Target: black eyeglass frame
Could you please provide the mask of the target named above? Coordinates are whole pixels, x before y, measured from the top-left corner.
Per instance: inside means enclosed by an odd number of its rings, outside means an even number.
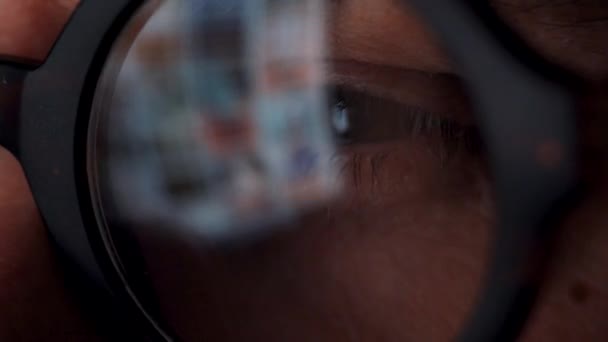
[[[482,2],[427,0],[404,0],[416,8],[443,40],[445,46],[460,68],[473,99],[493,174],[497,204],[498,224],[494,247],[483,291],[473,315],[458,341],[511,341],[517,338],[534,303],[542,278],[544,266],[549,256],[549,242],[556,229],[556,224],[569,206],[578,187],[576,113],[576,98],[567,84],[572,84],[572,78],[543,60],[517,38],[488,6]],[[96,221],[88,179],[86,147],[90,115],[96,90],[104,65],[121,33],[145,0],[82,0],[44,63],[39,66],[7,60],[0,63],[0,144],[11,151],[21,162],[44,221],[60,249],[73,259],[92,280],[115,295],[136,318],[149,337],[161,340],[175,339],[163,322],[154,304],[142,299],[127,277],[109,237]],[[549,166],[539,158],[538,151],[548,144],[559,149],[559,160]]]

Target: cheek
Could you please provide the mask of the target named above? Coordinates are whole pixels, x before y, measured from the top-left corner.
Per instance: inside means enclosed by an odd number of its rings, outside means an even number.
[[[538,305],[530,321],[523,341],[608,341],[608,327],[605,322],[608,315],[608,251],[608,216],[606,216],[606,207],[608,203],[607,193],[603,193],[587,200],[567,221],[559,237],[551,273]]]
[[[441,163],[437,157],[422,145],[379,146],[343,152],[339,159],[345,192],[341,200],[319,212],[302,218],[297,228],[264,243],[241,250],[225,253],[197,250],[177,241],[148,237],[144,250],[158,291],[164,294],[161,304],[172,322],[184,336],[196,340],[202,337],[212,340],[239,341],[243,339],[271,341],[414,340],[447,340],[458,331],[474,297],[485,259],[486,242],[491,232],[483,180],[477,168],[468,162],[454,160]]]

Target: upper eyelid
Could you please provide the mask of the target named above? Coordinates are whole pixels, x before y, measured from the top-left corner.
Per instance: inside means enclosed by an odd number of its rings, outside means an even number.
[[[327,80],[330,84],[341,85],[368,93],[372,95],[408,105],[423,108],[427,111],[437,113],[443,117],[457,121],[463,124],[471,124],[473,120],[471,107],[463,88],[462,82],[455,76],[451,74],[433,74],[418,70],[390,67],[349,60],[329,60],[327,64],[328,75]]]

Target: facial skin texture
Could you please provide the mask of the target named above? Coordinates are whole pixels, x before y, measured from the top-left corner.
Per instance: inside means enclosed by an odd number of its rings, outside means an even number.
[[[143,246],[158,293],[173,293],[160,302],[181,335],[196,340],[206,337],[213,341],[447,341],[456,334],[474,298],[483,268],[486,242],[490,237],[493,218],[488,181],[479,158],[463,152],[443,163],[433,151],[431,139],[422,138],[346,147],[341,152],[349,200],[335,204],[327,211],[304,218],[298,228],[258,245],[228,253],[193,248],[172,236],[146,234]],[[91,340],[96,334],[67,291],[61,273],[18,164],[4,151],[0,155],[0,308],[0,340]],[[592,192],[565,224],[550,281],[524,335],[523,341],[603,341],[608,339],[605,319],[608,315],[608,254],[607,208],[604,172],[594,172]],[[331,33],[332,57],[341,63],[333,77],[346,83],[366,84],[375,94],[393,98],[399,97],[379,68],[404,68],[436,73],[456,73],[433,40],[413,17],[402,14],[390,0],[341,0],[332,9]],[[558,2],[497,1],[498,10],[543,54],[587,78],[598,80],[608,78],[608,24],[599,19],[608,17],[608,6],[596,1]],[[0,1],[0,54],[42,59],[55,37],[50,27],[57,31],[73,1]],[[411,85],[403,87],[402,95],[417,91],[422,104],[438,90],[418,91]],[[28,39],[49,33],[41,41]],[[596,147],[595,153],[607,153]]]
[[[57,36],[67,20],[78,0],[51,0],[47,1],[35,0],[24,0],[20,1],[0,0],[0,41],[0,55],[17,56],[29,59],[40,60],[44,59]]]

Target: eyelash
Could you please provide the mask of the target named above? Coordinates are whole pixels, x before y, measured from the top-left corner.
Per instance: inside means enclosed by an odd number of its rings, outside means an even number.
[[[477,127],[470,125],[463,125],[453,120],[445,119],[440,115],[428,112],[423,109],[370,95],[362,91],[352,89],[342,86],[336,86],[330,90],[330,121],[336,142],[341,146],[374,143],[385,141],[424,138],[428,141],[432,150],[436,152],[442,161],[446,161],[459,152],[464,152],[473,155],[479,155],[483,148]],[[343,127],[336,127],[336,116],[342,117],[337,123],[344,122],[344,116],[348,116],[350,127],[346,131]],[[378,136],[379,133],[387,136]]]

